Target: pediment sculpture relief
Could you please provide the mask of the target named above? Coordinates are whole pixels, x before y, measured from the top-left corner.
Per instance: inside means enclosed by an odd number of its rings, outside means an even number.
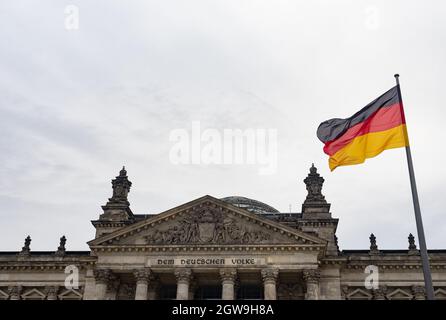
[[[258,226],[211,209],[212,208],[202,208],[185,217],[181,217],[172,222],[166,229],[157,229],[145,237],[147,244],[234,244],[261,243],[271,239],[271,234],[262,229]]]

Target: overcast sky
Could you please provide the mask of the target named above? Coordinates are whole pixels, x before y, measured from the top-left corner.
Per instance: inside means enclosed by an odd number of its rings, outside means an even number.
[[[207,194],[217,197],[237,195],[260,200],[284,212],[299,211],[306,195],[304,180],[313,161],[326,180],[323,191],[339,224],[337,232],[341,249],[365,249],[369,247],[369,233],[375,233],[379,248],[407,249],[407,235],[416,231],[404,148],[389,150],[362,165],[341,167],[330,173],[325,153],[315,133],[320,122],[335,117],[348,117],[394,85],[393,73],[399,73],[415,167],[428,248],[446,248],[446,216],[444,200],[446,182],[445,109],[446,5],[439,1],[263,1],[259,0],[147,1],[1,1],[0,10],[0,250],[20,250],[27,235],[32,236],[31,250],[56,250],[61,235],[67,235],[67,250],[87,250],[86,242],[94,238],[94,228],[89,221],[97,219],[112,191],[110,181],[125,164],[133,185],[128,199],[135,214],[158,213]],[[169,134],[176,129],[191,129],[192,121],[200,121],[202,126],[217,129],[278,129],[277,171],[270,175],[260,175],[257,165],[174,165],[169,158]],[[79,10],[79,30],[66,30],[66,5],[75,5]]]

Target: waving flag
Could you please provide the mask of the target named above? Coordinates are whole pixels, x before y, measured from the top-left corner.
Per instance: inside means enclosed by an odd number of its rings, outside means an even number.
[[[326,154],[330,156],[329,161],[329,166],[332,172],[338,166],[352,165],[363,163],[366,158],[371,158],[376,156],[386,149],[404,147],[409,146],[406,125],[402,103],[398,93],[399,87],[397,85],[373,101],[349,118],[343,119],[337,118],[328,120],[320,124],[317,130],[317,136],[325,145],[323,149]]]

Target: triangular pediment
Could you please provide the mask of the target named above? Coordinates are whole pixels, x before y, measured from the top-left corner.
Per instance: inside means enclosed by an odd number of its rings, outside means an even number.
[[[98,238],[89,242],[90,247],[103,246],[140,246],[147,245],[151,246],[178,245],[218,245],[271,244],[299,244],[303,246],[310,246],[325,247],[326,241],[314,236],[289,227],[232,205],[210,196],[205,196],[147,219],[125,227],[107,235]]]
[[[358,288],[347,295],[347,299],[350,300],[370,300],[374,297],[370,293],[362,289]]]
[[[46,295],[37,289],[33,288],[22,295],[22,299],[25,300],[44,300],[46,296],[44,296]]]
[[[413,298],[413,296],[405,291],[401,289],[397,289],[387,295],[387,298],[390,300],[409,300]]]
[[[82,294],[79,292],[72,289],[68,289],[58,295],[58,298],[61,300],[81,300],[82,298]]]
[[[444,290],[440,288],[435,291],[435,299],[440,300],[446,300],[446,290]]]

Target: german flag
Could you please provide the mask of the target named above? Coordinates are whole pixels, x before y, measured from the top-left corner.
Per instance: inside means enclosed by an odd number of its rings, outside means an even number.
[[[352,165],[363,163],[366,158],[371,158],[376,156],[387,149],[404,147],[409,145],[403,107],[399,92],[399,86],[397,85],[373,101],[349,118],[343,119],[337,118],[328,120],[320,124],[317,130],[317,136],[325,145],[323,149],[326,154],[330,156],[329,161],[329,166],[332,172],[338,166]]]

